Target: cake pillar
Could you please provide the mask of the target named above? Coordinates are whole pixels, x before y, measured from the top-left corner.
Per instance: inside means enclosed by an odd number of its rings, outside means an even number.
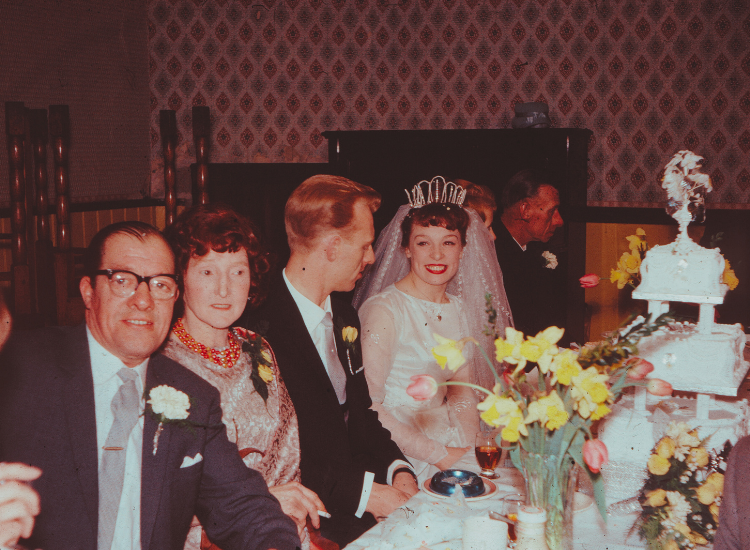
[[[697,394],[696,413],[696,419],[701,420],[708,420],[711,407],[714,397],[712,394],[702,394]]]
[[[708,335],[712,334],[715,314],[714,313],[714,304],[700,304],[699,309],[699,313],[698,330],[700,334]]]
[[[647,391],[645,386],[635,386],[634,403],[634,410],[642,415],[647,416],[650,414],[646,409],[646,401]]]
[[[652,320],[661,315],[668,312],[670,304],[669,301],[649,300],[648,303],[648,312],[650,315]]]

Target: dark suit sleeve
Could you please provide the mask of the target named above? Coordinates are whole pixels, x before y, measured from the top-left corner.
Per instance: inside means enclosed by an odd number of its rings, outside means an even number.
[[[750,547],[750,487],[750,437],[745,437],[735,446],[729,458],[724,483],[724,490],[719,515],[719,523],[714,542],[714,550],[740,550]]]
[[[236,446],[228,441],[222,417],[218,392],[211,386],[205,390],[211,397],[207,422],[208,426],[203,454],[204,459],[196,509],[196,514],[212,542],[225,550],[293,549],[301,546],[294,522],[283,513],[277,500],[269,492],[266,484],[260,473],[246,467],[240,457]]]

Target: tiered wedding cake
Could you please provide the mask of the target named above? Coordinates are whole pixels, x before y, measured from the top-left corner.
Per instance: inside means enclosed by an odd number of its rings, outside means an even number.
[[[743,399],[715,399],[714,395],[735,396],[748,370],[748,364],[743,357],[745,338],[741,325],[714,324],[714,305],[723,303],[728,287],[722,281],[725,262],[717,249],[706,249],[693,242],[687,234],[687,227],[697,210],[703,207],[703,192],[712,190],[709,177],[699,171],[703,159],[688,151],[680,151],[666,167],[663,184],[669,195],[669,212],[679,222],[680,232],[675,242],[665,246],[656,246],[647,252],[641,267],[641,283],[633,293],[634,298],[648,300],[650,315],[657,316],[668,311],[670,302],[683,302],[700,304],[698,324],[674,322],[641,340],[638,346],[638,355],[655,365],[650,377],[662,379],[672,384],[674,390],[696,393],[695,397],[647,398],[645,390],[637,388],[634,396],[626,396],[617,404],[600,429],[600,438],[609,449],[610,463],[602,469],[609,503],[635,496],[645,480],[648,457],[655,443],[663,436],[670,421],[685,422],[697,429],[701,438],[710,437],[706,447],[720,449],[727,439],[733,443],[748,432],[748,403]]]

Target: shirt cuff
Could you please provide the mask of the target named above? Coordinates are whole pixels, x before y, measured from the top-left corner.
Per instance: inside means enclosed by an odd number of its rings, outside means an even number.
[[[366,508],[372,488],[373,483],[375,475],[371,472],[365,472],[363,486],[359,506],[355,514],[356,518],[361,518],[366,510]]]
[[[399,459],[393,462],[389,467],[387,473],[387,483],[392,486],[393,482],[393,476],[396,470],[400,469],[405,468],[411,471],[415,478],[417,477],[412,465],[405,461]]]

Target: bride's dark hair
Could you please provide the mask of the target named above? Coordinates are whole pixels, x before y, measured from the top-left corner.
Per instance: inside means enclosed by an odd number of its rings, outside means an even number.
[[[450,231],[457,230],[460,234],[462,245],[466,246],[466,233],[470,219],[468,214],[460,207],[454,204],[436,203],[430,203],[418,208],[412,208],[404,219],[401,224],[402,236],[401,245],[404,249],[408,247],[413,226],[416,225],[423,227],[436,226],[442,227]]]

